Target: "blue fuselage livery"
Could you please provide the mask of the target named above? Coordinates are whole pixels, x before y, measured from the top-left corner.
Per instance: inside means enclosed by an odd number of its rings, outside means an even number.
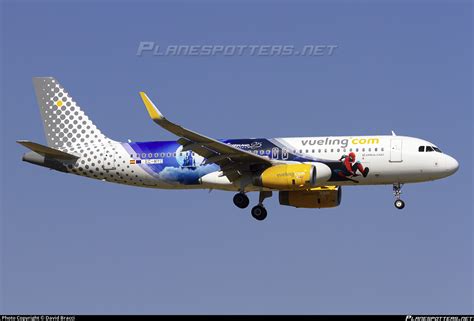
[[[158,179],[164,181],[177,187],[181,185],[192,185],[203,184],[199,179],[207,174],[220,171],[220,167],[215,164],[206,164],[205,158],[192,151],[183,151],[183,146],[175,141],[156,141],[154,142],[144,142],[122,143],[123,148],[129,152],[130,156],[130,164],[138,166],[149,174],[154,176]],[[299,149],[292,148],[281,143],[284,139],[274,139],[256,138],[254,139],[222,139],[218,141],[246,151],[278,161],[301,162],[325,162],[331,167],[338,167],[341,163],[322,158],[323,155],[328,155],[331,153],[340,153],[349,152],[349,148],[342,148],[342,146],[347,147],[348,138],[342,139],[342,144],[334,145],[320,145],[327,148],[307,149],[312,144],[306,144],[310,139],[301,139],[301,145]],[[331,181],[340,181],[344,178],[332,174]],[[322,142],[333,144],[333,140],[326,137]],[[333,147],[328,149],[327,146]]]
[[[157,141],[155,142],[147,142],[123,143],[122,146],[130,153],[130,164],[141,167],[145,171],[157,179],[173,184],[186,185],[194,185],[199,184],[199,179],[203,176],[209,173],[214,172],[219,170],[219,166],[214,164],[204,164],[204,159],[197,154],[191,151],[182,151],[183,147],[174,141]]]
[[[326,208],[338,206],[341,201],[342,185],[354,186],[388,184],[393,185],[396,208],[401,209],[406,205],[400,198],[402,184],[428,181],[447,177],[457,171],[459,164],[454,158],[444,153],[434,144],[418,138],[393,135],[302,137],[274,138],[214,139],[182,127],[166,119],[144,92],[140,95],[152,120],[161,127],[179,137],[176,141],[120,142],[110,139],[102,133],[58,82],[52,77],[33,78],[36,96],[40,109],[47,141],[47,146],[29,141],[17,141],[31,150],[22,157],[24,161],[64,172],[110,182],[151,188],[172,189],[217,189],[237,192],[233,200],[237,207],[246,208],[249,204],[248,192],[259,192],[259,202],[252,210],[252,216],[260,221],[268,215],[262,201],[277,191],[281,205],[308,208]]]

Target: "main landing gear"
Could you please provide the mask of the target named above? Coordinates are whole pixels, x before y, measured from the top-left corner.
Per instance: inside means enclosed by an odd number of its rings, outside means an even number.
[[[401,189],[402,185],[398,183],[394,184],[393,185],[393,189],[394,195],[396,199],[394,203],[395,207],[398,209],[402,209],[405,207],[405,203],[400,197],[401,193]]]
[[[257,205],[252,208],[251,213],[252,215],[255,219],[260,221],[265,219],[267,216],[267,211],[263,205]]]
[[[260,221],[265,219],[267,216],[267,211],[263,205],[264,198],[268,198],[272,196],[272,192],[270,191],[261,191],[259,195],[259,201],[258,205],[254,206],[251,211],[252,216],[256,219]]]
[[[251,213],[254,218],[260,221],[265,219],[267,216],[267,211],[263,205],[263,200],[272,196],[272,192],[270,191],[261,191],[259,195],[259,203],[255,206],[252,208]],[[234,196],[233,201],[236,206],[240,208],[246,208],[249,204],[249,198],[242,192],[239,193],[235,195]]]
[[[247,195],[242,192],[237,194],[233,197],[233,201],[236,206],[242,209],[248,207],[249,203],[249,199]]]

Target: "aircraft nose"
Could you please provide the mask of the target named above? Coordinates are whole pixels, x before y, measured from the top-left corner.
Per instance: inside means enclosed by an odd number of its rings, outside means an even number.
[[[453,174],[458,170],[459,166],[459,165],[458,161],[454,158],[448,155],[445,156],[447,156],[446,161],[446,170],[449,174],[449,175]]]

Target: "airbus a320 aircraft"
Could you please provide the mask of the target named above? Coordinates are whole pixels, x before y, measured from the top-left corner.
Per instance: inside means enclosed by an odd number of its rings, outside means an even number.
[[[140,95],[152,120],[163,128],[179,137],[178,141],[118,142],[107,137],[98,129],[61,85],[52,77],[33,78],[37,100],[39,104],[48,146],[22,140],[17,142],[32,150],[23,156],[24,161],[59,171],[111,182],[143,187],[167,189],[217,189],[237,192],[232,200],[238,208],[246,208],[249,204],[248,192],[259,191],[259,202],[250,212],[256,220],[264,220],[268,214],[262,203],[275,192],[279,192],[279,204],[301,208],[327,208],[339,206],[341,200],[342,185],[364,185],[393,184],[396,208],[401,209],[406,205],[400,198],[402,184],[436,180],[456,173],[459,165],[454,158],[443,153],[435,144],[416,138],[392,135],[276,138],[214,139],[184,128],[166,119],[143,91]]]

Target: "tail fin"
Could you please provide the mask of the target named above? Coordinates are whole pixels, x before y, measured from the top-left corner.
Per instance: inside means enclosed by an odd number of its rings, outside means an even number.
[[[46,137],[48,146],[64,150],[68,150],[71,146],[82,143],[100,144],[109,141],[85,114],[79,106],[59,83],[58,81],[51,77],[35,77],[33,80],[37,101],[40,107]]]

